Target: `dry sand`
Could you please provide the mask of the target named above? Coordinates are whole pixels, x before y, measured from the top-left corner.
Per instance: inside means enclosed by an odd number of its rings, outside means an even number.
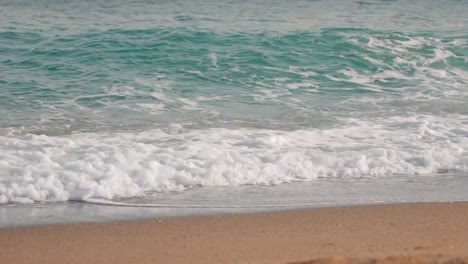
[[[399,263],[451,263],[455,264],[468,263],[468,201],[458,203],[428,203],[331,208],[285,211],[268,213],[194,217],[123,223],[55,225],[0,230],[0,263],[175,263],[331,263],[335,264],[348,263],[390,264]]]

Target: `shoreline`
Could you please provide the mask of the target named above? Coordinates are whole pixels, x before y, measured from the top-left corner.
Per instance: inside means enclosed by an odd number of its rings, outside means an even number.
[[[251,186],[196,188],[181,192],[153,194],[142,198],[126,199],[122,201],[138,205],[129,207],[111,206],[81,202],[57,202],[45,203],[0,205],[0,229],[18,226],[107,222],[120,222],[148,220],[156,218],[165,218],[244,213],[255,213],[296,209],[313,209],[313,208],[392,204],[419,202],[447,202],[468,201],[468,195],[466,191],[468,184],[468,178],[462,174],[445,174],[441,177],[430,175],[415,177],[408,183],[406,176],[393,176],[371,179],[319,179],[315,181],[286,183],[273,186]],[[246,208],[241,205],[249,206],[253,203],[263,205],[277,204],[281,207],[266,207]],[[139,204],[166,204],[171,207],[139,207]],[[194,208],[194,206],[207,204],[208,207]],[[241,207],[232,208],[236,204]],[[222,205],[216,208],[212,205]],[[180,206],[172,209],[173,205]]]
[[[397,261],[408,263],[428,263],[432,261],[440,262],[458,260],[468,262],[468,202],[422,203],[352,206],[277,211],[257,213],[231,214],[169,218],[128,222],[52,225],[0,229],[0,263],[224,263],[299,263],[314,260],[310,263],[338,263],[374,261],[384,261],[390,257],[398,257]]]
[[[0,231],[5,230],[23,228],[43,227],[50,226],[107,224],[124,223],[136,223],[160,220],[185,219],[203,217],[246,215],[277,213],[292,211],[304,211],[320,209],[345,208],[376,206],[380,206],[418,204],[439,204],[468,203],[468,201],[462,200],[456,200],[452,201],[443,201],[403,202],[367,202],[339,204],[321,204],[297,206],[259,207],[206,207],[182,207],[178,208],[166,207],[152,207],[111,204],[101,204],[82,202],[61,202],[46,204],[32,204],[6,205],[0,206],[0,214],[2,218],[0,222]]]

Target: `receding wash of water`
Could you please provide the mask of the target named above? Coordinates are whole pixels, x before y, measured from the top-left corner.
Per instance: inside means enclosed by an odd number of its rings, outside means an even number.
[[[264,207],[407,201],[441,201],[468,200],[468,2],[463,0],[413,1],[368,0],[364,1],[316,1],[236,0],[116,1],[0,0],[0,204],[18,206],[25,203],[75,202],[149,206]]]

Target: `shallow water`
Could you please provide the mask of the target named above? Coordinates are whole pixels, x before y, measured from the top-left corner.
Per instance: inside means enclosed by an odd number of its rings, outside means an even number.
[[[69,2],[48,0],[39,2],[23,1],[1,1],[0,22],[0,204],[101,199],[156,203],[161,201],[180,204],[192,199],[191,194],[199,193],[207,204],[245,185],[266,204],[285,199],[304,204],[321,204],[321,191],[338,193],[339,187],[345,185],[359,191],[363,179],[372,179],[376,186],[384,182],[404,191],[410,181],[429,175],[444,188],[455,188],[456,200],[468,199],[466,176],[468,169],[468,5],[466,1],[279,1],[161,1],[79,1]],[[421,193],[431,190],[430,201],[436,201],[442,192],[424,180]],[[372,202],[356,190],[345,199]],[[404,194],[387,192],[385,201],[391,202]],[[408,201],[424,201],[418,193],[410,192]],[[243,195],[230,197],[240,203],[253,203]],[[335,195],[326,202],[340,204],[341,196]],[[281,187],[275,185],[292,182],[294,187]],[[321,182],[317,190],[314,182]]]
[[[402,175],[395,175],[380,179],[370,177],[358,179],[323,179],[307,182],[299,182],[270,186],[248,185],[250,186],[197,188],[181,192],[157,193],[148,193],[144,196],[103,201],[97,201],[97,204],[85,202],[69,202],[22,204],[12,204],[0,206],[0,228],[8,228],[24,226],[50,224],[108,222],[153,219],[162,220],[169,217],[181,217],[197,215],[227,214],[238,213],[255,213],[269,211],[311,208],[399,203],[424,202],[449,202],[466,201],[466,187],[468,183],[468,176],[457,174],[448,174],[443,177],[439,175],[428,175],[410,178]]]

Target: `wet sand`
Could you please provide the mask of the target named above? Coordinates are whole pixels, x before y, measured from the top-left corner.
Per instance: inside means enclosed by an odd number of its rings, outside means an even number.
[[[0,229],[0,263],[267,263],[380,263],[384,264],[399,263],[468,263],[468,201],[455,203],[425,203],[326,208],[284,211],[265,213],[188,217],[135,222],[57,225]]]

